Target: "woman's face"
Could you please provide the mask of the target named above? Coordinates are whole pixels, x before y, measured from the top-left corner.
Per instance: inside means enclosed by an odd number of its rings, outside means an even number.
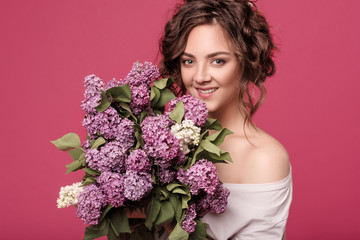
[[[201,25],[196,27],[190,32],[184,52],[181,56],[181,74],[183,82],[189,94],[202,100],[206,103],[210,116],[232,108],[238,108],[239,80],[237,59],[231,47],[231,43],[227,36],[219,24],[214,24],[210,25]]]

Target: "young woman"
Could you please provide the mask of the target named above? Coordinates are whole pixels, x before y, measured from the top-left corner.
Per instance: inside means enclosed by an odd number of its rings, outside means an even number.
[[[220,147],[230,153],[233,163],[227,164],[217,164],[219,178],[230,191],[227,210],[222,214],[208,214],[201,220],[209,224],[207,232],[209,238],[222,240],[231,239],[285,239],[285,229],[292,197],[292,186],[291,169],[287,152],[281,144],[254,124],[252,120],[253,114],[257,111],[264,99],[265,93],[264,82],[267,77],[273,75],[275,71],[275,65],[272,59],[275,48],[266,19],[258,10],[253,2],[246,0],[187,0],[183,5],[179,6],[173,18],[166,24],[165,33],[160,43],[160,49],[163,56],[160,67],[163,76],[168,75],[174,77],[180,90],[179,94],[190,94],[204,101],[209,111],[209,117],[218,119],[224,126],[235,133],[228,136]],[[256,87],[260,94],[256,99],[252,94]]]

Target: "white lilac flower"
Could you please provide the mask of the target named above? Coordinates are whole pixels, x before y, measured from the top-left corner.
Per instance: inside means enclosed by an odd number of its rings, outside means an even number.
[[[184,119],[181,124],[176,123],[176,124],[171,127],[171,133],[179,140],[180,144],[180,149],[186,154],[190,151],[189,146],[198,146],[200,142],[200,128],[194,125],[193,121],[189,119]]]
[[[80,185],[82,184],[80,181],[69,186],[62,187],[60,188],[59,197],[57,200],[57,204],[58,208],[62,208],[78,204],[78,198],[79,194],[83,191],[84,188]]]

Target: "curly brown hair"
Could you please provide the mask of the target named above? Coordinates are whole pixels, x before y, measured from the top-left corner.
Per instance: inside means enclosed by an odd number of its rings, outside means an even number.
[[[178,91],[175,94],[181,95],[186,93],[186,89],[182,81],[180,66],[180,57],[184,51],[186,46],[188,36],[192,29],[200,25],[211,24],[218,23],[225,31],[232,43],[235,55],[238,60],[240,79],[239,84],[240,88],[239,95],[240,105],[246,109],[245,113],[245,123],[248,122],[253,126],[252,117],[263,102],[266,95],[266,90],[264,86],[265,79],[275,73],[275,65],[273,59],[273,55],[276,48],[269,30],[269,26],[264,16],[262,15],[253,1],[245,0],[187,0],[182,4],[178,5],[172,18],[166,24],[164,34],[160,41],[160,51],[163,56],[160,62],[160,71],[163,76],[172,76],[176,83]],[[256,100],[252,91],[253,85],[259,89],[260,95]]]

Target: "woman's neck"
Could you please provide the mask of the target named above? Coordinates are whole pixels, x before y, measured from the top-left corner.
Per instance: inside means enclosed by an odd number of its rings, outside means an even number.
[[[246,111],[242,108],[238,107],[237,108],[229,109],[231,108],[226,108],[219,110],[215,112],[209,112],[208,118],[213,118],[219,120],[222,125],[223,128],[226,128],[230,130],[236,134],[239,135],[243,136],[244,134],[244,130],[248,133],[256,128],[252,127],[248,122],[244,125],[245,119],[245,113],[241,111]]]

